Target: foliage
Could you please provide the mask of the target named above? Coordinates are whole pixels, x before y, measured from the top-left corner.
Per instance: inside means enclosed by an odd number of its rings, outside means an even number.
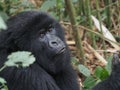
[[[77,69],[80,73],[86,77],[84,81],[83,82],[83,90],[89,90],[99,82],[105,79],[110,75],[111,71],[111,62],[113,57],[112,56],[108,58],[108,62],[106,66],[106,67],[97,66],[95,70],[94,69],[94,73],[92,73],[89,69],[88,67],[87,69],[87,66],[80,64],[79,63],[78,59],[74,57],[71,58],[72,62],[72,63]]]
[[[33,55],[31,55],[31,52],[21,51],[23,52],[18,52],[12,53],[12,54],[8,56],[8,61],[5,62],[5,65],[9,67],[10,66],[23,67],[27,67],[33,63],[34,63],[35,59]]]
[[[86,76],[86,78],[83,83],[84,88],[82,89],[85,90],[89,90],[94,86],[96,86],[94,85],[101,81],[105,79],[110,75],[111,69],[112,68],[107,69],[109,68],[107,67],[111,67],[111,63],[110,65],[112,59],[112,57],[110,61],[109,59],[109,62],[106,67],[99,67],[101,66],[96,67],[95,71],[94,72],[94,73],[89,76],[85,75],[84,73],[88,73],[88,71],[87,71],[83,73],[84,72],[79,71],[85,76]],[[85,66],[84,65],[84,67],[85,67]],[[84,71],[85,71],[85,70],[84,69]]]
[[[120,1],[118,0],[76,0],[72,0],[73,2],[76,14],[76,16],[75,18],[78,25],[78,26],[81,25],[84,27],[86,27],[84,29],[79,28],[79,30],[83,31],[82,39],[90,43],[95,49],[95,50],[98,49],[106,50],[107,48],[111,48],[111,46],[100,38],[97,34],[93,33],[95,35],[93,35],[89,32],[87,32],[87,28],[90,28],[92,32],[96,32],[96,28],[95,30],[93,24],[91,21],[90,15],[93,15],[100,19],[99,20],[99,21],[104,23],[109,30],[114,34],[112,35],[117,35],[117,37],[120,37],[119,29],[120,17],[120,10],[119,12],[120,6]],[[37,4],[39,0],[0,0],[0,30],[6,29],[5,21],[11,16],[23,11],[30,10],[37,10],[49,12],[52,16],[56,17],[56,19],[60,20],[68,24],[70,20],[68,17],[68,12],[65,10],[68,8],[66,8],[64,0],[40,0],[41,4]],[[74,58],[78,56],[77,55],[75,52],[74,57],[72,57],[72,63],[77,71],[81,74],[83,75],[83,90],[90,90],[92,86],[108,77],[111,71],[111,62],[112,56],[107,57],[105,52],[102,53],[104,57],[108,62],[108,64],[104,67],[99,66],[95,67],[94,72],[92,72],[90,68],[89,69],[87,65],[80,64],[81,62],[80,63],[81,58]],[[23,67],[30,66],[27,64],[30,64],[34,62],[34,57],[30,54],[32,53],[22,52],[17,52],[16,54],[12,54],[8,57],[8,61],[5,63],[5,67],[1,68],[1,70],[5,68],[6,66],[10,66],[13,65],[19,67]],[[2,83],[2,87],[4,87],[4,85],[6,89],[4,90],[7,90],[6,86],[5,86],[6,82],[4,81],[5,80],[0,78],[0,82]],[[23,57],[17,58],[20,55]],[[30,60],[28,61],[23,61],[25,60]],[[69,30],[71,26],[68,28]],[[22,60],[21,62],[20,64],[20,60]],[[34,1],[35,3],[31,2]],[[69,31],[71,33],[70,29]],[[18,62],[15,61],[18,60]],[[91,63],[94,64],[94,63],[95,62]],[[94,43],[95,45],[92,44]],[[32,58],[32,62],[31,60]]]
[[[0,90],[8,90],[7,86],[6,85],[6,81],[2,78],[0,76],[0,85],[1,83],[0,88],[1,86]]]
[[[84,76],[89,77],[90,75],[90,70],[86,67],[83,65],[79,64],[78,67],[79,70]]]
[[[32,3],[27,1],[28,0],[1,0],[0,3],[0,11],[2,12],[6,12],[8,16],[9,15],[12,15],[17,13],[21,11],[30,10],[34,8],[34,7]]]
[[[7,26],[6,26],[4,21],[0,15],[0,29],[7,29]]]
[[[15,52],[11,54],[8,56],[8,60],[6,61],[4,65],[0,70],[0,72],[7,67],[9,67],[14,66],[19,68],[20,67],[24,67],[22,68],[27,67],[28,67],[35,62],[35,58],[34,57],[31,53],[32,52],[21,51],[17,51],[19,52]],[[1,77],[0,76],[0,81],[1,85],[0,86],[2,89],[0,89],[1,90],[8,90],[7,86],[6,85],[6,81]]]

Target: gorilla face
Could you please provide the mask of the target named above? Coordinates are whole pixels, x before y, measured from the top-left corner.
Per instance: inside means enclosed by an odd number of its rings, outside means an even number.
[[[9,26],[9,30],[11,29],[12,34],[11,35],[17,48],[16,50],[29,51],[31,51],[34,55],[36,58],[36,62],[47,71],[51,73],[56,73],[63,69],[61,68],[64,67],[66,63],[64,62],[68,62],[67,63],[69,62],[64,60],[69,60],[69,55],[66,43],[65,44],[64,33],[61,27],[58,22],[48,15],[43,13],[39,13],[39,14],[35,12],[30,14],[30,12],[29,11],[29,15],[24,12],[25,13],[22,13],[17,16],[13,17],[12,20],[8,21],[8,26],[12,21],[12,25],[10,24],[12,26]],[[14,22],[14,18],[15,18],[15,21],[19,20],[19,22]],[[18,27],[11,28],[13,25]],[[24,17],[24,18],[22,17],[23,15]],[[17,37],[16,35],[17,33]],[[17,31],[14,31],[15,30]]]
[[[56,32],[54,26],[51,26],[51,25],[46,29],[40,30],[39,34],[39,38],[38,38],[40,43],[41,43],[43,48],[44,48],[45,51],[49,51],[48,52],[46,52],[46,56],[48,53],[49,58],[52,58],[61,54],[65,51],[65,47],[66,47],[63,41],[57,36],[56,37]]]
[[[54,28],[56,27],[50,24],[47,28],[44,28],[40,29],[38,33],[37,32],[38,36],[37,34],[38,38],[37,36],[35,40],[34,38],[34,42],[32,46],[35,47],[37,47],[37,48],[32,50],[35,50],[35,55],[38,56],[38,60],[37,60],[40,65],[49,72],[54,73],[58,72],[59,70],[60,72],[59,67],[65,66],[64,65],[64,60],[66,60],[66,56],[65,56],[66,54],[64,53],[67,53],[67,50],[65,42],[63,41],[62,40],[58,35],[57,37],[57,31],[56,33],[57,28]],[[37,46],[35,46],[35,43],[36,43]],[[39,47],[41,48],[38,49],[38,48]],[[60,69],[62,69],[61,67]],[[39,52],[41,53],[38,53]]]
[[[2,67],[4,63],[7,59],[7,56],[13,52],[20,51],[28,51],[32,52],[32,53],[36,59],[36,61],[31,65],[29,67],[23,68],[9,67],[0,72],[0,77],[2,77],[7,81],[7,85],[9,89],[10,90],[79,90],[79,85],[77,79],[77,75],[72,66],[70,62],[70,56],[68,48],[65,41],[63,29],[61,27],[59,23],[47,14],[42,12],[32,11],[27,11],[18,14],[10,18],[7,22],[8,29],[0,32],[0,67]]]

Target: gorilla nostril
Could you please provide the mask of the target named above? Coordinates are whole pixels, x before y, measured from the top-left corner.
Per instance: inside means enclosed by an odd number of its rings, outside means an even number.
[[[50,43],[53,45],[56,46],[58,45],[58,43],[54,41]]]

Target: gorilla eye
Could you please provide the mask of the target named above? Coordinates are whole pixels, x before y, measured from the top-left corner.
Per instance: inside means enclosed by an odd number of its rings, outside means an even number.
[[[51,32],[54,28],[54,27],[51,23],[48,28],[48,31]]]
[[[45,33],[46,35],[46,30],[45,29],[41,29],[39,32],[39,34],[41,38],[44,37]]]
[[[43,38],[45,34],[41,33],[40,36],[40,38]]]

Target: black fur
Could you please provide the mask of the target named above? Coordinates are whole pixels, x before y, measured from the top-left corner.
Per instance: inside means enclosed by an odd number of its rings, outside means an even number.
[[[21,68],[11,67],[7,68],[1,72],[0,73],[0,77],[4,77],[7,82],[7,85],[9,89],[10,90],[79,90],[79,86],[78,84],[76,72],[73,69],[70,63],[70,58],[69,51],[66,44],[64,37],[64,33],[63,30],[58,22],[48,15],[46,13],[34,11],[26,11],[28,12],[23,12],[9,19],[7,23],[8,27],[8,29],[4,31],[0,32],[0,67],[2,67],[4,63],[7,59],[7,56],[13,52],[18,51],[30,51],[35,56],[36,60],[36,62],[30,66],[26,68]],[[51,23],[54,27],[53,34],[55,40],[56,36],[59,39],[56,41],[60,41],[60,46],[55,48],[54,48],[52,44],[52,50],[48,43],[50,38],[47,38],[53,33],[51,32],[45,31],[48,27]],[[55,51],[60,49],[65,46],[65,51],[61,53],[59,53]],[[46,34],[45,38],[43,39],[41,35],[42,34]],[[44,30],[44,32],[41,31]]]
[[[101,82],[96,85],[92,90],[120,90],[120,65],[119,52],[117,53],[115,53],[113,57],[112,64],[112,70],[111,74],[108,78]]]

